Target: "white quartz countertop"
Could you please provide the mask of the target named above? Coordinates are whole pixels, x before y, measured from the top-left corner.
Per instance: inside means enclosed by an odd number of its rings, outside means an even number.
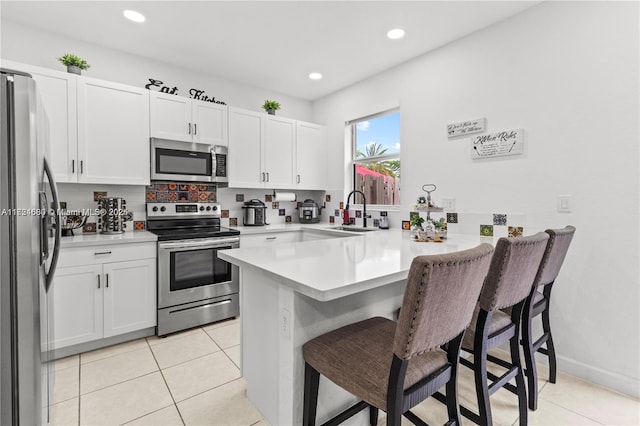
[[[65,236],[61,238],[61,247],[74,247],[93,246],[119,244],[139,243],[148,242],[157,242],[157,236],[151,232],[145,231],[132,231],[114,235],[109,235],[98,233],[84,234],[80,233],[74,236]]]
[[[392,229],[360,233],[348,233],[354,235],[347,238],[332,238],[259,247],[219,251],[219,257],[241,267],[251,267],[256,268],[290,286],[296,291],[319,301],[328,301],[398,281],[407,278],[410,265],[415,256],[430,254],[440,254],[472,248],[483,242],[494,243],[494,238],[460,234],[449,234],[448,239],[441,243],[412,241],[410,232]],[[292,227],[297,226],[299,230],[312,230],[320,232],[332,225],[327,224],[309,225],[293,224],[280,226]],[[348,232],[328,230],[326,232],[343,234]],[[278,230],[272,229],[264,232],[273,232]]]

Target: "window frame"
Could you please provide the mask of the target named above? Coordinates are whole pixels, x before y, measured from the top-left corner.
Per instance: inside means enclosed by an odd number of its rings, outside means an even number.
[[[367,121],[384,116],[396,113],[401,113],[400,107],[393,107],[379,112],[348,121],[345,124],[350,127],[351,158],[350,165],[351,182],[350,186],[351,190],[356,190],[356,165],[363,163],[370,163],[396,159],[400,160],[402,148],[397,153],[385,154],[373,157],[368,157],[360,159],[356,159],[357,153],[357,137],[356,139],[357,124],[361,122]],[[367,203],[367,207],[371,211],[399,211],[401,207],[400,200],[398,204],[371,204]],[[355,202],[355,193],[353,204],[362,205]]]

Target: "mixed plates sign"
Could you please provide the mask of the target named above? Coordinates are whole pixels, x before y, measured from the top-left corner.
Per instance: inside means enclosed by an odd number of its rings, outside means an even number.
[[[517,129],[475,136],[471,138],[471,151],[471,159],[491,158],[495,157],[517,155],[522,154],[524,149],[524,129]]]

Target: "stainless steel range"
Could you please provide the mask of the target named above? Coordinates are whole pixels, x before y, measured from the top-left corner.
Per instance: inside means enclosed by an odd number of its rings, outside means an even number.
[[[158,311],[157,332],[159,336],[239,315],[239,274],[238,267],[218,258],[217,253],[221,250],[239,248],[239,231],[220,227],[220,206],[216,203],[147,203],[147,229],[158,236]]]

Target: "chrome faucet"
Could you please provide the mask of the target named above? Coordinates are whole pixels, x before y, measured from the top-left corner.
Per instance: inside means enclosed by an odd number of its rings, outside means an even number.
[[[363,201],[363,227],[365,227],[366,229],[367,224],[366,203],[366,198],[365,194],[361,191],[357,190],[353,190],[348,194],[346,202],[346,210],[349,210],[349,202],[352,195],[354,195],[354,203],[355,201],[355,193],[359,193],[362,195]],[[349,223],[344,223],[344,219],[343,221],[343,225],[349,225]]]

